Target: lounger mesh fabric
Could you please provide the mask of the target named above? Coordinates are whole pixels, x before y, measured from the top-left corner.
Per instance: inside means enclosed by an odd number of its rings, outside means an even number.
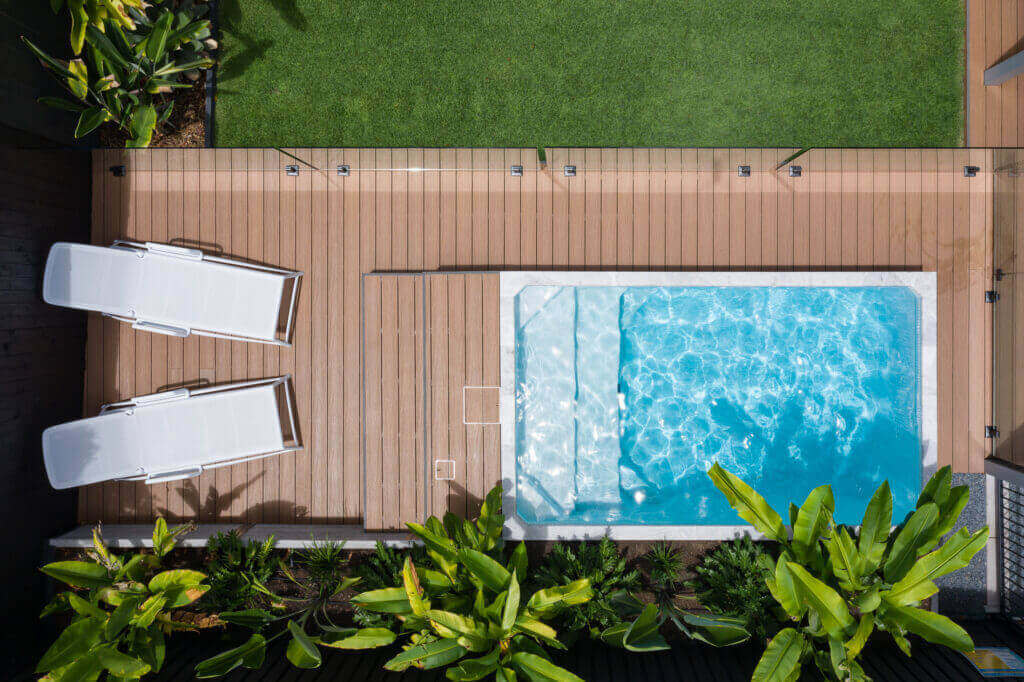
[[[237,458],[279,451],[285,448],[278,397],[272,384],[141,405],[130,410],[113,412],[48,428],[43,435],[44,463],[52,486],[59,489],[116,479],[204,466]]]
[[[201,260],[195,260],[149,251],[102,247],[82,244],[58,243],[51,248],[44,280],[44,299],[51,304],[95,311],[190,329],[213,331],[261,339],[274,338],[278,325],[285,280],[280,274]]]

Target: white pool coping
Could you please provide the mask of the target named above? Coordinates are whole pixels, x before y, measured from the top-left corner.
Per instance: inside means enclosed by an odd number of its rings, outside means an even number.
[[[749,526],[645,525],[575,525],[526,523],[516,513],[515,394],[515,297],[525,286],[681,286],[730,287],[799,286],[818,287],[902,286],[910,288],[918,295],[920,304],[920,343],[922,482],[930,477],[937,466],[937,377],[936,272],[641,272],[579,271],[565,272],[517,271],[500,273],[500,341],[501,383],[500,400],[502,485],[504,490],[505,536],[510,539],[571,540],[594,539],[606,536],[619,540],[725,540],[748,534],[758,540],[761,536]]]

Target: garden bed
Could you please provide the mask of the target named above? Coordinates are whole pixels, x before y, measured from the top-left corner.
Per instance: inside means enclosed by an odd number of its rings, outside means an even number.
[[[174,97],[174,109],[168,122],[154,133],[150,147],[175,148],[202,147],[206,146],[206,80],[208,72],[203,71],[199,79],[189,88],[176,91]],[[106,124],[99,131],[102,146],[113,148],[124,147],[127,137],[123,130],[112,124]]]

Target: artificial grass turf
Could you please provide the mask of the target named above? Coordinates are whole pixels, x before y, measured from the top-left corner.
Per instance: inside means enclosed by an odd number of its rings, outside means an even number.
[[[793,146],[958,146],[962,140],[964,10],[961,0],[745,0],[662,1],[616,0],[398,0],[221,0],[222,61],[218,78],[215,127],[218,146]]]

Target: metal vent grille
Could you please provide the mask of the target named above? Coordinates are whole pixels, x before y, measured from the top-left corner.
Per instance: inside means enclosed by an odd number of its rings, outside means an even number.
[[[1001,604],[1002,613],[1019,627],[1024,627],[1024,488],[1019,487],[1005,481],[998,481],[999,491],[1000,584]]]

